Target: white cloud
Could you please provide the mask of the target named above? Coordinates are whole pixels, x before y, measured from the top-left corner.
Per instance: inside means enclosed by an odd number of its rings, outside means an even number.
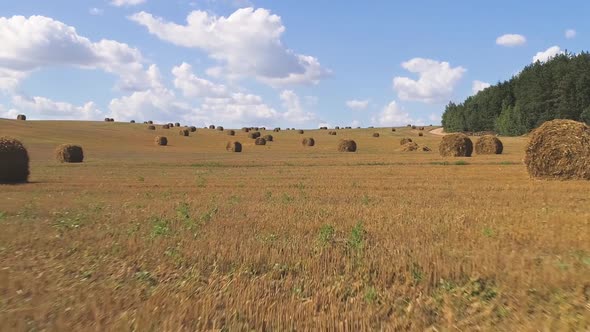
[[[260,81],[273,86],[278,86],[286,84],[311,83],[318,83],[320,79],[327,75],[328,71],[322,68],[318,60],[311,56],[298,54],[283,45],[281,37],[285,30],[280,17],[272,14],[266,9],[241,8],[227,17],[217,17],[203,11],[193,11],[187,16],[187,25],[181,25],[158,18],[146,12],[140,12],[129,17],[133,21],[144,26],[154,35],[177,46],[204,50],[212,58],[220,62],[219,66],[210,69],[207,73],[216,77],[225,76],[230,78],[255,77]]]
[[[401,66],[410,72],[418,74],[419,77],[417,81],[407,77],[395,77],[393,80],[393,87],[401,100],[411,100],[432,103],[443,102],[449,99],[457,82],[461,79],[466,70],[462,67],[451,67],[448,62],[440,62],[435,60],[420,58],[415,58],[403,63]]]
[[[308,122],[316,119],[316,115],[313,113],[305,111],[301,104],[300,98],[298,96],[294,91],[289,90],[285,90],[280,94],[280,98],[283,102],[283,106],[286,110],[286,112],[282,114],[284,118],[290,122],[298,123],[299,124]]]
[[[174,84],[176,88],[182,91],[185,97],[223,97],[229,95],[226,86],[213,83],[205,79],[197,77],[192,70],[192,66],[186,63],[182,63],[181,65],[173,68],[172,72],[175,77]]]
[[[142,63],[143,59],[139,50],[113,40],[102,40],[94,42],[77,34],[76,29],[63,23],[44,16],[32,16],[28,18],[21,16],[14,16],[10,18],[0,17],[0,38],[3,42],[0,52],[0,86],[17,86],[22,78],[26,77],[29,73],[37,69],[50,66],[61,66],[66,65],[89,69],[100,69],[117,75],[121,78],[118,84],[121,89],[132,90],[145,88],[147,77]]]
[[[81,106],[76,106],[72,104],[64,102],[57,102],[47,98],[35,96],[31,98],[19,95],[15,95],[12,99],[13,106],[32,118],[49,118],[56,117],[60,119],[71,120],[96,120],[100,118],[102,114],[94,102],[88,102]]]
[[[264,103],[261,97],[253,94],[233,93],[230,97],[222,98],[206,98],[200,108],[203,113],[215,123],[220,122],[228,126],[258,125],[269,126],[274,123],[280,118],[281,114],[271,107]]]
[[[391,101],[387,106],[383,108],[382,112],[372,119],[373,122],[378,124],[382,126],[400,126],[409,124],[414,123],[414,121],[407,112],[402,109],[395,101]]]
[[[89,9],[89,14],[96,16],[99,16],[104,14],[104,10],[99,8],[94,7]]]
[[[491,84],[489,83],[477,80],[476,80],[472,82],[472,92],[473,94],[477,94],[478,92],[483,90],[491,86]]]
[[[506,34],[501,36],[496,39],[496,44],[502,46],[511,47],[523,45],[526,43],[526,37],[522,35],[518,34]]]
[[[145,3],[147,1],[145,0],[112,0],[110,4],[117,7],[128,6],[134,6]]]
[[[347,101],[346,102],[346,106],[351,109],[354,110],[364,110],[368,107],[369,103],[369,100],[349,100]]]
[[[428,118],[434,123],[438,124],[441,123],[442,118],[440,114],[432,113],[431,113]]]
[[[572,29],[569,29],[565,31],[565,36],[567,39],[571,39],[575,38],[577,34],[576,30]]]
[[[545,62],[558,55],[563,53],[559,46],[553,46],[547,49],[547,50],[536,53],[536,55],[532,58],[533,63],[539,61],[541,62]]]

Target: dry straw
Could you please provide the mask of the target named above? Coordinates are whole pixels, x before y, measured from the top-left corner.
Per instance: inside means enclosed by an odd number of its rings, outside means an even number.
[[[77,145],[65,144],[58,147],[55,151],[55,155],[57,160],[63,163],[81,163],[84,159],[84,155],[82,147]]]
[[[413,151],[417,151],[419,147],[417,143],[413,142],[408,142],[404,144],[403,144],[401,148],[402,151],[407,152]]]
[[[470,138],[464,134],[460,133],[448,134],[450,135],[443,136],[442,140],[439,146],[439,152],[441,156],[446,157],[470,157],[473,151],[473,144]]]
[[[410,138],[404,137],[406,138],[402,138],[400,141],[400,145],[404,145],[408,143],[412,142],[414,141]]]
[[[525,157],[524,162],[531,177],[537,178],[566,180],[579,179],[590,180],[590,127],[583,123],[570,120],[552,120],[545,123],[531,133],[530,138],[525,150]]]
[[[338,145],[338,151],[341,152],[355,152],[357,149],[357,145],[355,141],[353,140],[341,140]]]
[[[502,154],[503,150],[503,144],[496,136],[490,135],[484,135],[477,140],[474,147],[475,152],[480,155],[493,154]]]
[[[15,139],[7,137],[0,137],[0,183],[18,183],[27,182],[29,174],[29,157],[26,149],[21,142]]]

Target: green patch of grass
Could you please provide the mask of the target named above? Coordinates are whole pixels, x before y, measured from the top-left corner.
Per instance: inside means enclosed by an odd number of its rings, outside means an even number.
[[[194,168],[213,168],[226,167],[225,165],[219,162],[217,162],[211,161],[213,162],[208,162],[191,164],[190,166]]]
[[[207,185],[207,180],[201,175],[199,175],[196,180],[196,183],[197,187],[201,188],[205,188]]]
[[[56,217],[54,222],[54,226],[61,231],[77,229],[83,226],[87,221],[87,215],[80,213],[75,213],[68,211],[56,213]]]
[[[0,221],[4,220],[6,217],[7,215],[8,214],[2,211],[0,211]]]
[[[150,272],[146,271],[140,271],[135,273],[135,279],[139,281],[148,284],[148,285],[153,287],[157,285],[158,283],[157,279],[153,276],[152,276]]]
[[[142,176],[138,176],[137,179],[139,182],[144,182],[145,180],[146,179]]]
[[[519,165],[522,163],[517,162],[507,161],[503,161],[496,164],[501,165]]]
[[[266,191],[265,195],[264,196],[265,200],[269,200],[267,201],[271,200],[273,195],[271,191]]]
[[[320,228],[318,238],[320,245],[325,246],[326,246],[332,242],[334,238],[335,232],[335,228],[331,225],[324,225]]]
[[[469,165],[469,163],[463,160],[458,160],[460,161],[456,161],[455,160],[454,165]]]
[[[282,201],[284,204],[288,204],[294,201],[295,198],[286,193],[283,193],[282,200]]]
[[[354,227],[353,227],[349,236],[348,243],[349,247],[355,251],[359,251],[363,249],[364,245],[364,241],[366,232],[363,225],[362,221],[358,221]]]
[[[152,221],[152,227],[151,236],[152,238],[159,237],[165,237],[171,234],[172,231],[171,226],[171,222],[167,219],[159,217],[153,217],[151,223]]]
[[[373,287],[368,287],[365,291],[364,298],[367,303],[372,304],[376,303],[378,299],[378,294],[375,288]]]
[[[218,208],[216,206],[208,211],[203,213],[200,218],[201,223],[206,223],[211,221],[216,213],[218,212]]]
[[[371,202],[371,198],[367,195],[369,194],[365,194],[361,197],[361,201],[363,205],[368,206]]]
[[[435,165],[440,165],[444,166],[449,165],[451,164],[447,161],[442,161],[444,162],[431,162],[428,164]]]
[[[413,281],[417,284],[421,282],[424,278],[424,273],[422,268],[419,264],[415,263],[413,265],[412,263],[411,272]]]
[[[492,228],[488,227],[484,227],[483,231],[483,235],[490,238],[495,236],[496,233],[495,232]]]

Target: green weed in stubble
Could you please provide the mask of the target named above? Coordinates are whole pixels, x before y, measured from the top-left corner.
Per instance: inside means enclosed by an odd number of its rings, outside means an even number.
[[[1,211],[0,212],[0,221],[4,220],[6,218],[7,214],[5,212]]]
[[[364,245],[364,240],[366,231],[365,230],[362,221],[358,221],[352,229],[350,235],[349,234],[348,244],[350,248],[356,251],[359,251],[363,249]]]
[[[367,287],[365,291],[364,298],[367,303],[372,304],[376,303],[378,299],[378,294],[375,288],[376,287],[370,286],[372,287]]]
[[[334,239],[335,231],[334,227],[331,225],[323,225],[320,229],[319,231],[318,240],[321,246],[326,246],[332,243],[333,239]]]
[[[152,217],[152,229],[151,236],[152,238],[161,237],[165,237],[171,234],[172,231],[171,226],[171,222],[167,219],[160,217]]]

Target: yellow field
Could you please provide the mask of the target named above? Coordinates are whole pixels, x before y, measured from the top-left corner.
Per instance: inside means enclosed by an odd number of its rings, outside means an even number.
[[[338,130],[338,136],[329,136],[326,131],[313,130],[301,135],[293,131],[271,132],[276,141],[258,147],[240,130],[234,138],[245,145],[242,153],[225,152],[225,143],[231,139],[223,132],[201,129],[187,137],[179,137],[177,129],[148,131],[143,124],[88,122],[23,122],[0,120],[0,135],[21,139],[31,156],[30,184],[0,186],[0,330],[74,330],[197,331],[418,330],[445,331],[502,330],[584,331],[590,329],[590,182],[531,181],[522,163],[525,138],[504,138],[504,155],[444,159],[438,156],[439,136],[403,128]],[[53,149],[64,142],[83,145],[86,159],[83,164],[58,164],[53,158]],[[399,138],[410,137],[434,152],[400,152]],[[357,140],[357,153],[336,153],[336,144],[342,137]],[[166,134],[170,147],[155,147],[154,136]],[[303,137],[314,137],[316,147],[302,147]]]

